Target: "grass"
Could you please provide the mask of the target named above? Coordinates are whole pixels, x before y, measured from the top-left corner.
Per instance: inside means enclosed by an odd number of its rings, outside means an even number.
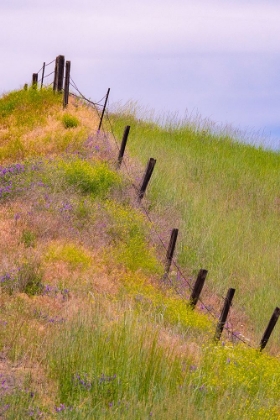
[[[171,287],[162,280],[164,272],[163,253],[154,239],[153,225],[141,210],[123,170],[116,171],[116,151],[109,136],[98,133],[94,112],[74,101],[66,112],[79,120],[78,126],[65,129],[62,123],[64,114],[58,96],[47,90],[11,92],[0,100],[0,107],[4,121],[0,134],[17,132],[22,148],[22,155],[15,153],[14,142],[6,139],[6,156],[2,154],[0,172],[0,256],[0,417],[7,419],[39,418],[54,419],[218,419],[278,419],[280,415],[278,388],[280,376],[279,351],[274,351],[276,357],[233,341],[228,328],[224,331],[221,342],[217,344],[213,340],[216,323],[208,314],[211,302],[216,310],[216,300],[209,285],[206,297],[207,307],[201,304],[193,311],[188,304],[188,291],[176,269],[170,273]],[[240,247],[248,252],[248,259],[252,257],[255,228],[261,242],[265,234],[262,227],[264,220],[270,229],[274,228],[278,214],[274,207],[277,183],[278,155],[236,144],[187,127],[161,128],[153,124],[137,121],[132,116],[114,115],[113,120],[116,133],[120,133],[123,123],[132,125],[129,142],[130,152],[136,156],[141,148],[143,164],[152,153],[158,160],[155,174],[145,202],[153,218],[156,213],[161,235],[165,241],[173,226],[166,223],[170,221],[180,227],[181,244],[178,257],[191,277],[203,263],[210,272],[209,284],[214,291],[223,292],[226,285],[238,284],[239,313],[258,322],[259,313],[255,313],[261,294],[252,295],[248,309],[240,292],[251,293],[249,280],[257,288],[245,268],[246,257],[239,252]],[[264,276],[276,269],[272,247],[267,239],[267,247],[262,247],[262,272]],[[276,278],[270,283],[262,282],[262,296],[266,300]],[[230,248],[233,261],[229,261],[228,246],[239,235],[236,253]],[[129,170],[135,171],[137,183],[143,170],[133,161]],[[260,269],[260,251],[249,261]],[[275,243],[277,233],[273,231],[269,238]],[[236,261],[240,262],[233,277],[233,266]],[[252,324],[246,317],[245,326],[248,330]],[[270,258],[272,267],[267,268],[266,258]],[[166,156],[175,163],[171,168],[167,161]],[[19,113],[24,106],[26,120]],[[245,234],[251,234],[243,245]],[[148,140],[150,149],[143,146]],[[264,196],[268,205],[261,203]],[[263,302],[263,313],[268,309]],[[245,228],[245,216],[249,225]],[[277,343],[275,333],[272,342]]]
[[[169,228],[180,227],[178,251],[178,262],[192,274],[202,267],[209,270],[208,282],[212,285],[216,293],[225,295],[227,287],[233,287],[237,289],[235,305],[249,317],[256,336],[264,329],[273,310],[280,303],[277,299],[279,271],[279,223],[280,159],[279,154],[233,141],[229,136],[213,134],[208,130],[197,129],[187,124],[179,124],[160,126],[154,123],[137,120],[133,114],[128,112],[113,115],[111,119],[116,137],[120,139],[124,125],[131,125],[131,133],[128,145],[128,152],[145,164],[150,157],[157,158],[157,165],[149,191],[149,197],[156,212],[170,218],[170,214],[175,215]]]

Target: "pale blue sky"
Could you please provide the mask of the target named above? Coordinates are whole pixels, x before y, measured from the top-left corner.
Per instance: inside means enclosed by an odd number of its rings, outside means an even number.
[[[32,0],[0,0],[0,47],[1,55],[0,78],[0,93],[15,89],[30,81],[32,73],[37,71],[44,61],[51,61],[56,55],[63,54],[72,64],[72,77],[85,95],[95,100],[101,99],[109,86],[111,90],[110,103],[120,101],[124,103],[131,99],[160,113],[177,112],[179,116],[200,114],[204,118],[213,120],[218,125],[230,124],[236,129],[246,129],[249,138],[252,132],[256,132],[258,137],[264,136],[268,144],[280,149],[280,1],[265,0],[140,0],[102,0],[79,0],[50,0],[43,2]]]

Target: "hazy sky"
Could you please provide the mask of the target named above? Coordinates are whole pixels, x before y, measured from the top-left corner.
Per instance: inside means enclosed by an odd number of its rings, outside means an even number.
[[[119,0],[45,0],[0,0],[0,47],[1,55],[0,78],[0,93],[21,87],[26,82],[30,82],[32,73],[38,71],[44,61],[48,62],[61,53],[71,62],[72,77],[82,92],[97,101],[111,88],[110,103],[120,101],[124,103],[130,99],[136,100],[142,105],[160,112],[177,112],[181,117],[186,113],[193,115],[198,114],[221,125],[229,124],[238,129],[246,129],[249,137],[251,132],[263,133],[268,143],[279,149],[280,143],[280,2],[271,0]],[[47,69],[53,71],[53,65]]]

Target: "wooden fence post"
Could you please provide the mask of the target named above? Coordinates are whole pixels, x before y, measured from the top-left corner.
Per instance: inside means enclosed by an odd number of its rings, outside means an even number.
[[[110,91],[110,89],[109,87],[107,92],[105,101],[101,116],[99,124],[98,130],[99,132],[101,128],[104,115],[107,104],[108,99]]]
[[[267,327],[264,333],[260,343],[260,351],[261,351],[265,348],[267,343],[274,328],[278,320],[280,314],[280,310],[277,306],[274,311]]]
[[[37,89],[38,79],[38,73],[33,73],[32,78],[32,87],[33,89]]]
[[[64,67],[65,58],[63,55],[58,55],[60,56],[56,57],[55,66],[54,82],[53,86],[53,90],[56,92],[61,93],[63,88]]]
[[[178,229],[176,228],[172,229],[170,240],[166,255],[165,275],[166,276],[167,276],[170,270],[175,249],[177,239],[178,235]]]
[[[192,308],[193,309],[194,309],[197,303],[202,290],[205,282],[208,271],[204,269],[200,269],[192,292],[190,298],[190,304]]]
[[[61,55],[60,55],[58,59],[58,76],[57,89],[58,93],[61,93],[63,88],[64,70],[65,57]]]
[[[228,315],[231,304],[233,298],[235,293],[235,289],[231,288],[229,288],[227,294],[221,314],[217,325],[215,334],[214,339],[217,341],[219,341]]]
[[[123,136],[119,153],[118,158],[118,165],[117,163],[118,168],[120,168],[123,158],[126,146],[129,133],[130,129],[130,126],[126,126],[124,131]]]
[[[53,87],[53,91],[55,92],[57,91],[58,75],[58,55],[55,60],[54,76]]]
[[[41,90],[43,86],[43,85],[45,70],[45,62],[43,62],[42,74],[41,83]]]
[[[70,73],[71,63],[70,61],[66,61],[66,69],[65,80],[64,87],[63,104],[63,108],[66,108],[68,104],[69,94],[70,77]]]
[[[144,195],[149,182],[153,172],[155,164],[156,164],[156,159],[152,158],[150,158],[148,163],[146,169],[143,179],[138,195],[138,201],[140,202],[142,199]]]

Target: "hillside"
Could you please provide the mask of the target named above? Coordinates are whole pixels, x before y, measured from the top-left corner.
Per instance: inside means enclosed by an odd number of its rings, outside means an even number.
[[[279,244],[276,224],[279,220],[279,154],[243,146],[190,127],[160,127],[156,124],[138,120],[133,114],[120,112],[107,117],[104,131],[97,132],[99,120],[95,110],[81,101],[72,99],[66,110],[62,111],[61,96],[49,90],[28,89],[9,93],[0,99],[0,224],[1,228],[0,307],[0,417],[4,419],[46,418],[85,419],[218,419],[278,419],[280,415],[279,394],[279,342],[275,331],[267,352],[258,351],[259,340],[275,306],[279,271]],[[237,294],[230,320],[219,344],[213,340],[219,310],[227,287],[237,287]],[[163,281],[165,250],[159,240],[167,244],[172,227],[178,227],[180,234],[177,256],[182,272],[173,265],[168,282]],[[147,157],[157,157],[157,167],[143,205],[139,205],[133,185],[139,184]],[[193,311],[188,302],[189,292],[198,271],[202,267],[210,270],[202,303]],[[130,124],[131,128],[127,158],[119,171],[116,166],[118,146],[124,126]],[[251,261],[254,253],[256,237],[262,246]],[[232,336],[232,328],[245,329]],[[238,337],[251,337],[243,343]],[[248,261],[255,267],[250,272]],[[247,230],[251,236],[240,235]],[[229,166],[232,170],[223,178]]]

